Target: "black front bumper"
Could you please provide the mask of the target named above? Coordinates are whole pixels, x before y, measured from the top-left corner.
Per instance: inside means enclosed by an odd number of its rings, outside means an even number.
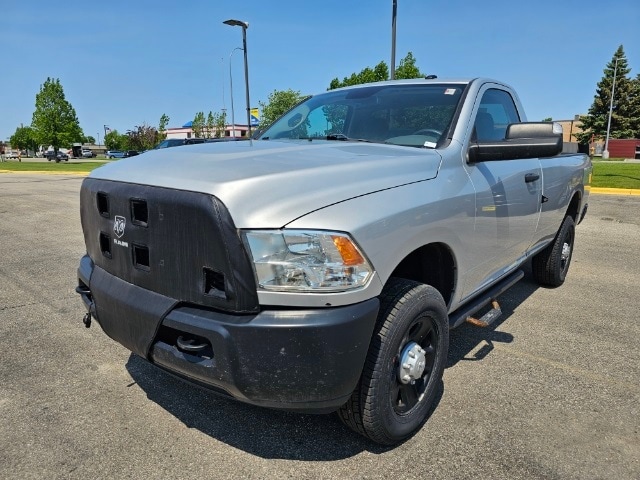
[[[173,374],[217,392],[254,405],[306,412],[328,412],[336,409],[346,402],[358,382],[369,346],[379,306],[378,298],[350,306],[321,309],[264,309],[257,313],[240,315],[227,314],[210,308],[178,303],[173,299],[134,285],[106,272],[85,256],[81,261],[78,271],[80,293],[87,309],[108,335],[135,353]]]

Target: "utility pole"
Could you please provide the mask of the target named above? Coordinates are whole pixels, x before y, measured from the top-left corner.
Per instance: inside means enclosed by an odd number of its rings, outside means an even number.
[[[397,0],[393,0],[392,11],[392,36],[391,57],[390,76],[391,80],[395,80],[395,61],[396,39],[396,27],[397,5]]]

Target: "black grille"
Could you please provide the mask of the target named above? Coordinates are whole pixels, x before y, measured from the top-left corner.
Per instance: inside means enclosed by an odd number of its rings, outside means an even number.
[[[100,232],[99,241],[100,249],[103,255],[108,258],[112,258],[111,251],[111,237],[103,232]]]
[[[109,200],[108,195],[104,192],[97,192],[96,197],[96,203],[98,211],[102,217],[110,218],[109,207]]]
[[[148,213],[147,202],[142,199],[131,199],[131,216],[133,224],[146,227],[148,224]]]
[[[224,297],[226,289],[225,286],[224,274],[205,267],[203,268],[204,282],[204,291],[205,295],[222,296]]]
[[[149,251],[148,247],[140,245],[133,244],[132,246],[133,262],[134,266],[139,269],[146,271],[150,271],[150,258]]]
[[[125,281],[176,300],[220,309],[228,312],[245,313],[259,311],[254,276],[248,256],[226,207],[217,198],[206,194],[86,178],[81,187],[81,216],[87,252],[97,266]]]

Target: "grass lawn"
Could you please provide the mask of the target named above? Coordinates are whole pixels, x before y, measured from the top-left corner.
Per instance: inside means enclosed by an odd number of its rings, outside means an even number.
[[[593,166],[592,186],[597,187],[635,189],[640,189],[640,163],[626,163],[610,161],[594,161]],[[0,163],[0,174],[4,171],[19,172],[27,172],[32,171],[58,173],[87,173],[110,161],[98,162],[59,163],[49,162],[44,163],[42,162],[36,163],[9,161],[4,163]]]
[[[640,189],[640,163],[625,163],[606,161],[593,163],[592,187],[618,188],[631,189]]]
[[[110,162],[86,162],[72,163],[62,162],[58,163],[52,162],[39,162],[37,163],[27,162],[7,161],[7,162],[0,163],[0,174],[4,171],[17,172],[47,172],[64,174],[62,173],[87,173],[94,169]]]

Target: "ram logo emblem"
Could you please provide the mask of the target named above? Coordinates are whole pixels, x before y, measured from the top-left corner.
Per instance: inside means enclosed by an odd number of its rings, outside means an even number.
[[[122,237],[124,233],[126,224],[126,220],[124,217],[120,216],[115,216],[114,227],[114,232],[118,238]]]

